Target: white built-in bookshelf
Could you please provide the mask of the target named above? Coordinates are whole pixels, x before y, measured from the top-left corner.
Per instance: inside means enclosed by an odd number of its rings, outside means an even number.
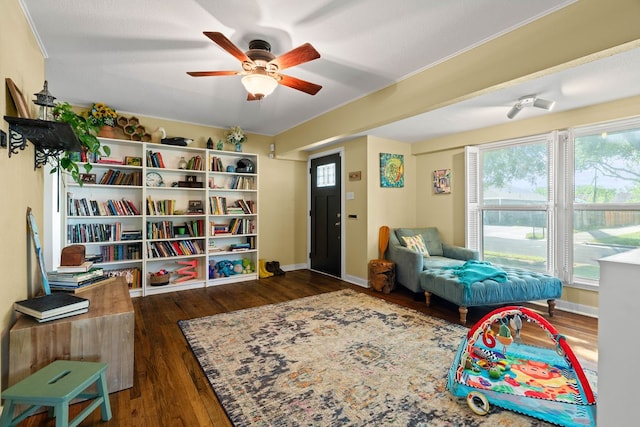
[[[63,197],[66,201],[63,215],[62,240],[64,246],[77,243],[85,245],[87,256],[98,257],[96,264],[110,274],[123,274],[129,283],[132,297],[256,279],[258,258],[258,195],[257,154],[102,138],[100,142],[112,150],[108,159],[91,159],[92,169],[81,186],[68,178],[65,184]],[[169,272],[169,282],[151,276],[161,271]]]

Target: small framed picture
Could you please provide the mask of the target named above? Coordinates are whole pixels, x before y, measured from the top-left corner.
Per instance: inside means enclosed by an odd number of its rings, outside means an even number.
[[[451,194],[451,169],[441,169],[439,170],[433,170],[433,194]]]
[[[202,201],[200,200],[190,200],[188,204],[188,212],[191,213],[204,213]]]
[[[96,182],[96,175],[94,174],[89,174],[83,173],[85,174],[80,174],[80,179],[82,183],[91,184],[95,184]]]
[[[186,182],[196,182],[197,180],[197,176],[195,175],[186,175]]]
[[[142,166],[142,159],[139,157],[126,156],[125,159],[125,163],[126,165],[135,166]]]

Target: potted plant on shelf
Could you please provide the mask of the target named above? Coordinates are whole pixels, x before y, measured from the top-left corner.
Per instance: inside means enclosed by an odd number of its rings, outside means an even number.
[[[101,137],[114,138],[114,127],[116,126],[117,114],[115,110],[103,103],[93,103],[90,109],[82,113],[83,118],[84,117],[93,124],[98,127],[98,131],[97,135]]]
[[[83,162],[83,155],[86,156],[90,154],[110,156],[110,150],[108,146],[102,146],[97,136],[101,125],[96,120],[91,120],[86,116],[77,114],[68,102],[58,103],[53,109],[53,116],[56,121],[69,123],[78,138],[83,149],[83,153],[65,151],[60,157],[55,158],[55,164],[51,172],[65,171],[71,175],[72,179],[80,185],[84,184],[83,183],[80,176],[80,169],[78,163]],[[90,173],[92,166],[88,161],[83,165],[84,173]]]
[[[230,129],[226,134],[226,141],[228,144],[232,144],[237,152],[242,152],[242,143],[246,142],[247,138],[243,131],[239,126],[235,126],[230,128]]]

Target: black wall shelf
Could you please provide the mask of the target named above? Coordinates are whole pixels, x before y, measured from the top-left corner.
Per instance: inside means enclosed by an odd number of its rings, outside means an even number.
[[[81,151],[82,147],[70,124],[61,122],[55,122],[51,121],[4,116],[5,121],[9,122],[9,158],[13,154],[18,154],[19,150],[23,150],[26,148],[27,140],[31,141],[35,148],[35,153],[34,168],[40,167],[46,163],[49,157],[56,157],[64,151]]]

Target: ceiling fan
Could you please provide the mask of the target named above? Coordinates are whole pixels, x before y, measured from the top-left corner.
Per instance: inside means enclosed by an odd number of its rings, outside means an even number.
[[[546,100],[541,98],[539,98],[535,95],[529,95],[519,98],[518,100],[510,110],[508,111],[507,116],[509,119],[513,119],[524,107],[532,107],[541,108],[546,110],[550,110],[555,106],[555,101]]]
[[[237,59],[242,62],[242,71],[195,71],[186,73],[194,77],[242,75],[242,83],[249,94],[246,100],[260,100],[274,91],[278,84],[284,85],[314,96],[323,87],[313,83],[280,73],[280,71],[319,58],[320,55],[312,45],[307,43],[277,57],[271,53],[271,47],[269,43],[263,40],[250,40],[248,52],[244,52],[220,32],[203,32],[206,36]]]

